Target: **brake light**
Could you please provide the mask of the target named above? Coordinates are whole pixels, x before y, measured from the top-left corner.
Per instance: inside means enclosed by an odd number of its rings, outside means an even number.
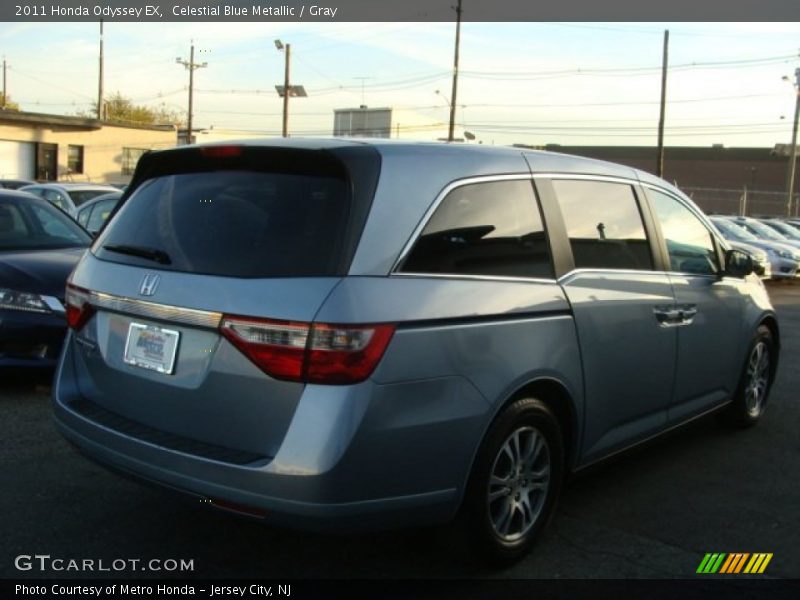
[[[366,325],[341,325],[319,324],[226,316],[221,320],[220,331],[225,337],[257,366],[272,377],[285,380],[325,384],[350,384],[365,380],[374,370],[384,353],[394,333],[395,326],[390,324]]]
[[[204,146],[200,148],[201,153],[206,157],[211,158],[228,158],[241,156],[242,150],[242,146],[220,145],[222,146]]]
[[[80,330],[94,313],[95,309],[89,302],[90,296],[90,292],[86,289],[75,286],[71,284],[67,284],[65,297],[66,311],[66,316],[69,327],[76,330]]]

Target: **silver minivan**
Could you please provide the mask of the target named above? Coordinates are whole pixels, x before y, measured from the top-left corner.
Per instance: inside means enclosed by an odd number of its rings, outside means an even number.
[[[779,333],[775,314],[748,255],[729,248],[689,198],[663,180],[628,167],[570,156],[511,148],[348,140],[267,140],[177,148],[144,155],[122,202],[69,279],[66,300],[70,328],[53,387],[54,418],[60,431],[87,456],[117,471],[198,497],[219,508],[291,527],[334,530],[440,523],[459,518],[479,548],[498,559],[516,559],[528,549],[552,514],[564,476],[711,411],[740,426],[752,425],[762,415],[778,361]]]

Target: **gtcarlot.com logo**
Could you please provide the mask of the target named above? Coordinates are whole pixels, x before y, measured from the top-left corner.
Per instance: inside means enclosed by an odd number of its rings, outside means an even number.
[[[20,571],[59,572],[120,572],[129,571],[140,572],[144,571],[155,572],[185,572],[194,570],[194,559],[154,558],[150,559],[130,558],[103,559],[91,558],[62,558],[39,554],[37,555],[18,555],[14,562],[15,568]]]
[[[773,553],[706,553],[703,559],[697,569],[696,574],[763,574],[767,566],[773,557]]]

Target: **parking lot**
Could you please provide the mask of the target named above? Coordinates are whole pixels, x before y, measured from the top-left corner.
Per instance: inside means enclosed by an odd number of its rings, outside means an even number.
[[[82,576],[78,573],[16,571],[13,559],[19,555],[45,554],[66,559],[193,559],[194,571],[178,576],[302,578],[321,577],[413,578],[426,577],[595,578],[691,578],[706,552],[756,552],[775,553],[765,575],[783,578],[800,578],[800,549],[797,545],[800,457],[796,423],[800,422],[798,355],[800,351],[800,284],[780,284],[769,287],[782,327],[782,358],[778,376],[764,420],[752,431],[730,431],[710,417],[572,479],[565,488],[556,517],[534,552],[512,568],[494,572],[467,555],[447,528],[392,532],[352,537],[314,535],[268,528],[249,520],[238,519],[117,477],[81,457],[57,434],[50,419],[48,378],[4,380],[0,387],[0,407],[4,423],[0,449],[0,469],[3,492],[0,496],[0,537],[4,542],[0,576]],[[166,573],[120,572],[111,576],[162,576]]]

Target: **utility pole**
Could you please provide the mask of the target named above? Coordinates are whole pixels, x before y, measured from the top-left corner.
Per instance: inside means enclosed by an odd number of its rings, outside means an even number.
[[[666,93],[666,88],[668,64],[668,54],[669,30],[664,30],[662,69],[661,96],[660,103],[660,114],[658,130],[658,147],[657,156],[656,175],[663,178],[664,146],[664,133],[665,115]]]
[[[457,7],[455,7],[457,18],[457,23],[455,44],[453,76],[450,109],[450,114],[448,134],[448,142],[454,142],[455,115],[457,103],[457,86],[459,63],[460,33],[460,29],[462,9],[462,0],[458,0]]]
[[[796,102],[793,125],[793,129],[788,168],[786,189],[787,197],[787,216],[792,216],[792,210],[793,194],[796,168],[797,150],[798,119],[800,118],[800,68],[795,69],[795,82]],[[797,206],[794,211],[797,212]]]
[[[0,109],[5,109],[6,107],[7,98],[6,77],[6,70],[7,66],[5,56],[3,59],[2,85],[2,105],[0,105]]]
[[[181,64],[187,69],[189,70],[189,83],[188,106],[187,129],[187,143],[192,144],[193,118],[193,74],[196,69],[207,67],[207,62],[199,63],[194,63],[194,45],[192,40],[189,60],[187,61],[179,57],[176,58],[176,63]]]
[[[99,70],[98,91],[97,114],[97,118],[101,121],[104,117],[103,105],[104,103],[104,53],[103,30],[103,21],[101,18],[100,23],[99,55]]]

